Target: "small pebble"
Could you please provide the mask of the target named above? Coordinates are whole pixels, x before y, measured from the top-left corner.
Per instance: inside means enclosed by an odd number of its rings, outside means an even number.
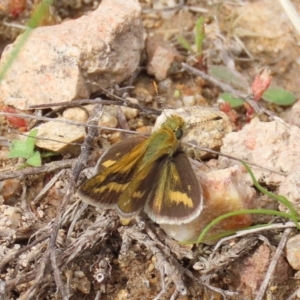
[[[69,108],[64,111],[63,113],[63,117],[67,119],[79,122],[84,122],[86,121],[88,117],[87,112],[86,112],[82,109],[78,107],[72,107],[74,108]]]
[[[127,120],[129,120],[133,119],[138,116],[138,110],[136,109],[131,108],[122,106],[121,109],[123,112]]]
[[[300,234],[298,234],[289,239],[286,245],[286,256],[289,263],[294,270],[300,270]]]
[[[153,271],[155,267],[153,263],[150,263],[147,270],[149,273]]]
[[[74,277],[78,278],[82,278],[86,276],[85,275],[83,271],[75,271],[74,273]]]

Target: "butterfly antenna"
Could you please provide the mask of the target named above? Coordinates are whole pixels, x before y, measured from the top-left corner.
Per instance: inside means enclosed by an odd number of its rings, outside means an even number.
[[[215,117],[210,119],[202,120],[204,121],[194,122],[188,123],[188,125],[192,125],[192,126],[208,122],[220,120],[223,118],[221,116],[217,116]]]
[[[156,95],[156,100],[160,105],[163,111],[163,112],[167,118],[166,112],[165,114],[165,109],[160,96],[158,89],[157,83],[153,80],[152,82]]]

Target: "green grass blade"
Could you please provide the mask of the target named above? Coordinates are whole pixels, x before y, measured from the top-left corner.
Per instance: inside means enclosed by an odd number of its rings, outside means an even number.
[[[248,165],[245,162],[241,161],[241,162],[244,166],[251,177],[253,183],[258,190],[264,194],[275,200],[279,202],[286,207],[287,207],[290,212],[290,217],[298,228],[299,228],[297,224],[298,224],[299,216],[298,212],[296,210],[293,206],[288,199],[281,195],[276,195],[263,188],[257,181],[252,171]]]
[[[216,218],[205,227],[198,238],[196,243],[199,244],[204,238],[210,229],[217,224],[223,220],[227,218],[239,215],[252,214],[260,214],[273,215],[281,217],[290,219],[290,214],[273,210],[259,209],[249,209],[245,210],[241,210],[235,211],[225,214],[222,215]]]
[[[204,20],[204,18],[203,17],[199,17],[196,23],[195,30],[195,41],[197,52],[197,54],[202,54],[203,48],[203,41],[205,37]]]
[[[190,44],[187,39],[182,36],[178,36],[177,40],[180,45],[186,50],[192,52],[193,52],[192,48]]]
[[[38,5],[33,15],[29,20],[27,24],[28,27],[22,35],[20,35],[17,43],[14,47],[9,56],[5,62],[2,66],[0,70],[0,82],[4,78],[7,72],[20,52],[24,45],[27,41],[34,28],[38,27],[46,13],[53,1],[54,0],[45,0],[38,4]]]

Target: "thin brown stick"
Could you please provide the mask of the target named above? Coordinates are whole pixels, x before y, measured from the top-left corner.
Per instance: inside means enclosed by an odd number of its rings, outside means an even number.
[[[292,229],[291,228],[287,228],[283,233],[281,240],[278,246],[270,264],[262,284],[261,285],[259,290],[255,298],[255,300],[262,300],[263,298],[268,285],[273,274],[278,261],[283,252],[283,250],[285,246],[289,235]]]
[[[192,272],[185,268],[181,267],[186,275],[192,279],[197,285],[206,287],[207,288],[220,294],[226,299],[226,296],[237,296],[238,293],[236,292],[227,291],[220,289],[208,284],[205,282],[201,280],[200,280],[194,276]]]
[[[59,290],[61,294],[63,300],[69,300],[68,296],[63,284],[57,264],[56,257],[56,253],[55,251],[51,251],[50,256],[51,264],[54,272],[54,276],[57,287]]]
[[[38,202],[49,190],[56,182],[60,176],[64,173],[65,170],[60,170],[59,172],[54,175],[51,179],[43,188],[34,199],[31,203],[34,205],[38,203]]]
[[[136,103],[133,103],[125,100],[120,97],[117,96],[110,93],[114,98],[119,99],[117,100],[104,100],[100,98],[90,99],[74,100],[70,102],[69,101],[65,102],[60,102],[48,104],[40,105],[36,105],[30,106],[30,109],[40,109],[53,107],[57,106],[74,107],[79,105],[90,104],[114,105],[123,106],[138,109],[147,113],[153,114],[158,116],[161,112],[158,110],[143,106]],[[109,92],[105,90],[108,94]]]
[[[82,167],[86,162],[88,158],[90,153],[90,149],[89,145],[93,140],[97,133],[96,128],[89,128],[88,133],[83,144],[81,148],[81,153],[76,162],[74,166],[70,180],[68,189],[59,208],[59,211],[54,221],[50,238],[49,245],[48,249],[50,254],[51,264],[53,269],[55,282],[64,300],[68,299],[65,289],[60,276],[60,272],[56,260],[56,253],[55,248],[58,232],[61,226],[62,221],[62,217],[71,197],[74,193],[75,187],[77,181]],[[102,105],[97,105],[93,110],[89,123],[96,124],[98,119],[97,116],[100,110],[102,111]]]
[[[240,158],[232,156],[228,154],[216,151],[208,148],[195,145],[191,143],[185,143],[190,146],[191,146],[196,149],[214,154],[225,157],[236,161],[248,163],[246,164],[263,169],[268,171],[274,173],[285,176],[287,176],[287,174],[283,172],[278,171],[273,169],[263,167],[263,166],[256,164],[255,163],[240,159]]]
[[[119,124],[122,129],[130,130],[129,126],[124,113],[121,109],[122,108],[118,107],[117,112],[117,119]]]
[[[48,238],[49,238],[49,233],[46,233],[35,240],[28,245],[14,252],[9,255],[5,256],[5,258],[2,258],[1,262],[0,263],[0,270],[2,270],[6,265],[7,264],[16,258],[21,254],[25,252],[34,246]]]
[[[31,115],[15,113],[11,113],[1,112],[0,110],[0,115],[9,116],[14,116],[27,119],[32,119],[45,121],[49,121],[61,123],[65,123],[67,124],[79,126],[91,128],[95,128],[101,130],[107,130],[124,132],[125,133],[138,134],[138,133],[130,131],[117,128],[108,127],[104,126],[100,126],[91,124],[87,124],[69,120],[65,119],[55,119],[44,117],[35,116]]]
[[[285,222],[287,223],[282,223],[268,224],[268,226],[256,228],[247,229],[239,231],[232,235],[227,237],[222,238],[215,246],[213,252],[214,253],[219,249],[221,245],[225,243],[226,241],[244,236],[258,233],[262,231],[270,230],[274,230],[286,228],[295,228],[296,226],[294,222]]]
[[[205,80],[218,87],[224,91],[231,93],[234,97],[238,97],[244,99],[248,98],[249,96],[249,94],[244,93],[235,89],[230,85],[226,83],[222,82],[206,73],[189,65],[185,63],[182,63],[182,65],[183,69]]]
[[[299,299],[298,297],[299,291],[300,293],[300,288],[298,288],[285,300],[294,300]]]
[[[35,296],[39,285],[42,281],[44,277],[44,271],[48,265],[49,264],[48,258],[50,254],[49,249],[48,249],[41,258],[39,266],[37,269],[37,271],[32,274],[27,273],[24,277],[26,278],[20,277],[19,280],[24,279],[26,283],[30,281],[30,278],[35,279],[33,284],[26,292],[23,296],[24,298],[29,300],[37,298]],[[17,280],[15,283],[15,285],[16,285],[21,283]],[[30,275],[31,275],[33,276],[31,277]]]
[[[66,109],[66,107],[59,107],[55,109],[54,109],[51,111],[45,114],[44,117],[53,117],[58,113]],[[75,105],[71,107],[76,107],[84,111],[88,120],[89,117],[89,113],[87,109],[83,106],[79,105]],[[36,122],[31,128],[38,126],[41,122],[40,120],[40,122]]]
[[[50,163],[48,163],[39,167],[29,167],[21,170],[11,171],[6,171],[2,173],[0,173],[0,181],[7,179],[19,177],[24,176],[33,175],[43,173],[48,173],[52,172],[56,170],[69,168],[78,160],[76,159],[67,159],[59,161],[54,161]]]

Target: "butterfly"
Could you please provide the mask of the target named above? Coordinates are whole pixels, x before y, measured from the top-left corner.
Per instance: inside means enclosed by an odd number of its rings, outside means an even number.
[[[95,206],[116,209],[121,218],[126,220],[134,217],[143,210],[148,215],[150,219],[159,224],[184,224],[190,222],[200,215],[202,208],[202,190],[187,156],[181,149],[180,142],[184,132],[185,122],[180,116],[170,115],[157,131],[153,132],[150,137],[136,136],[126,139],[110,147],[103,155],[99,164],[98,173],[80,186],[77,193],[83,201]]]

